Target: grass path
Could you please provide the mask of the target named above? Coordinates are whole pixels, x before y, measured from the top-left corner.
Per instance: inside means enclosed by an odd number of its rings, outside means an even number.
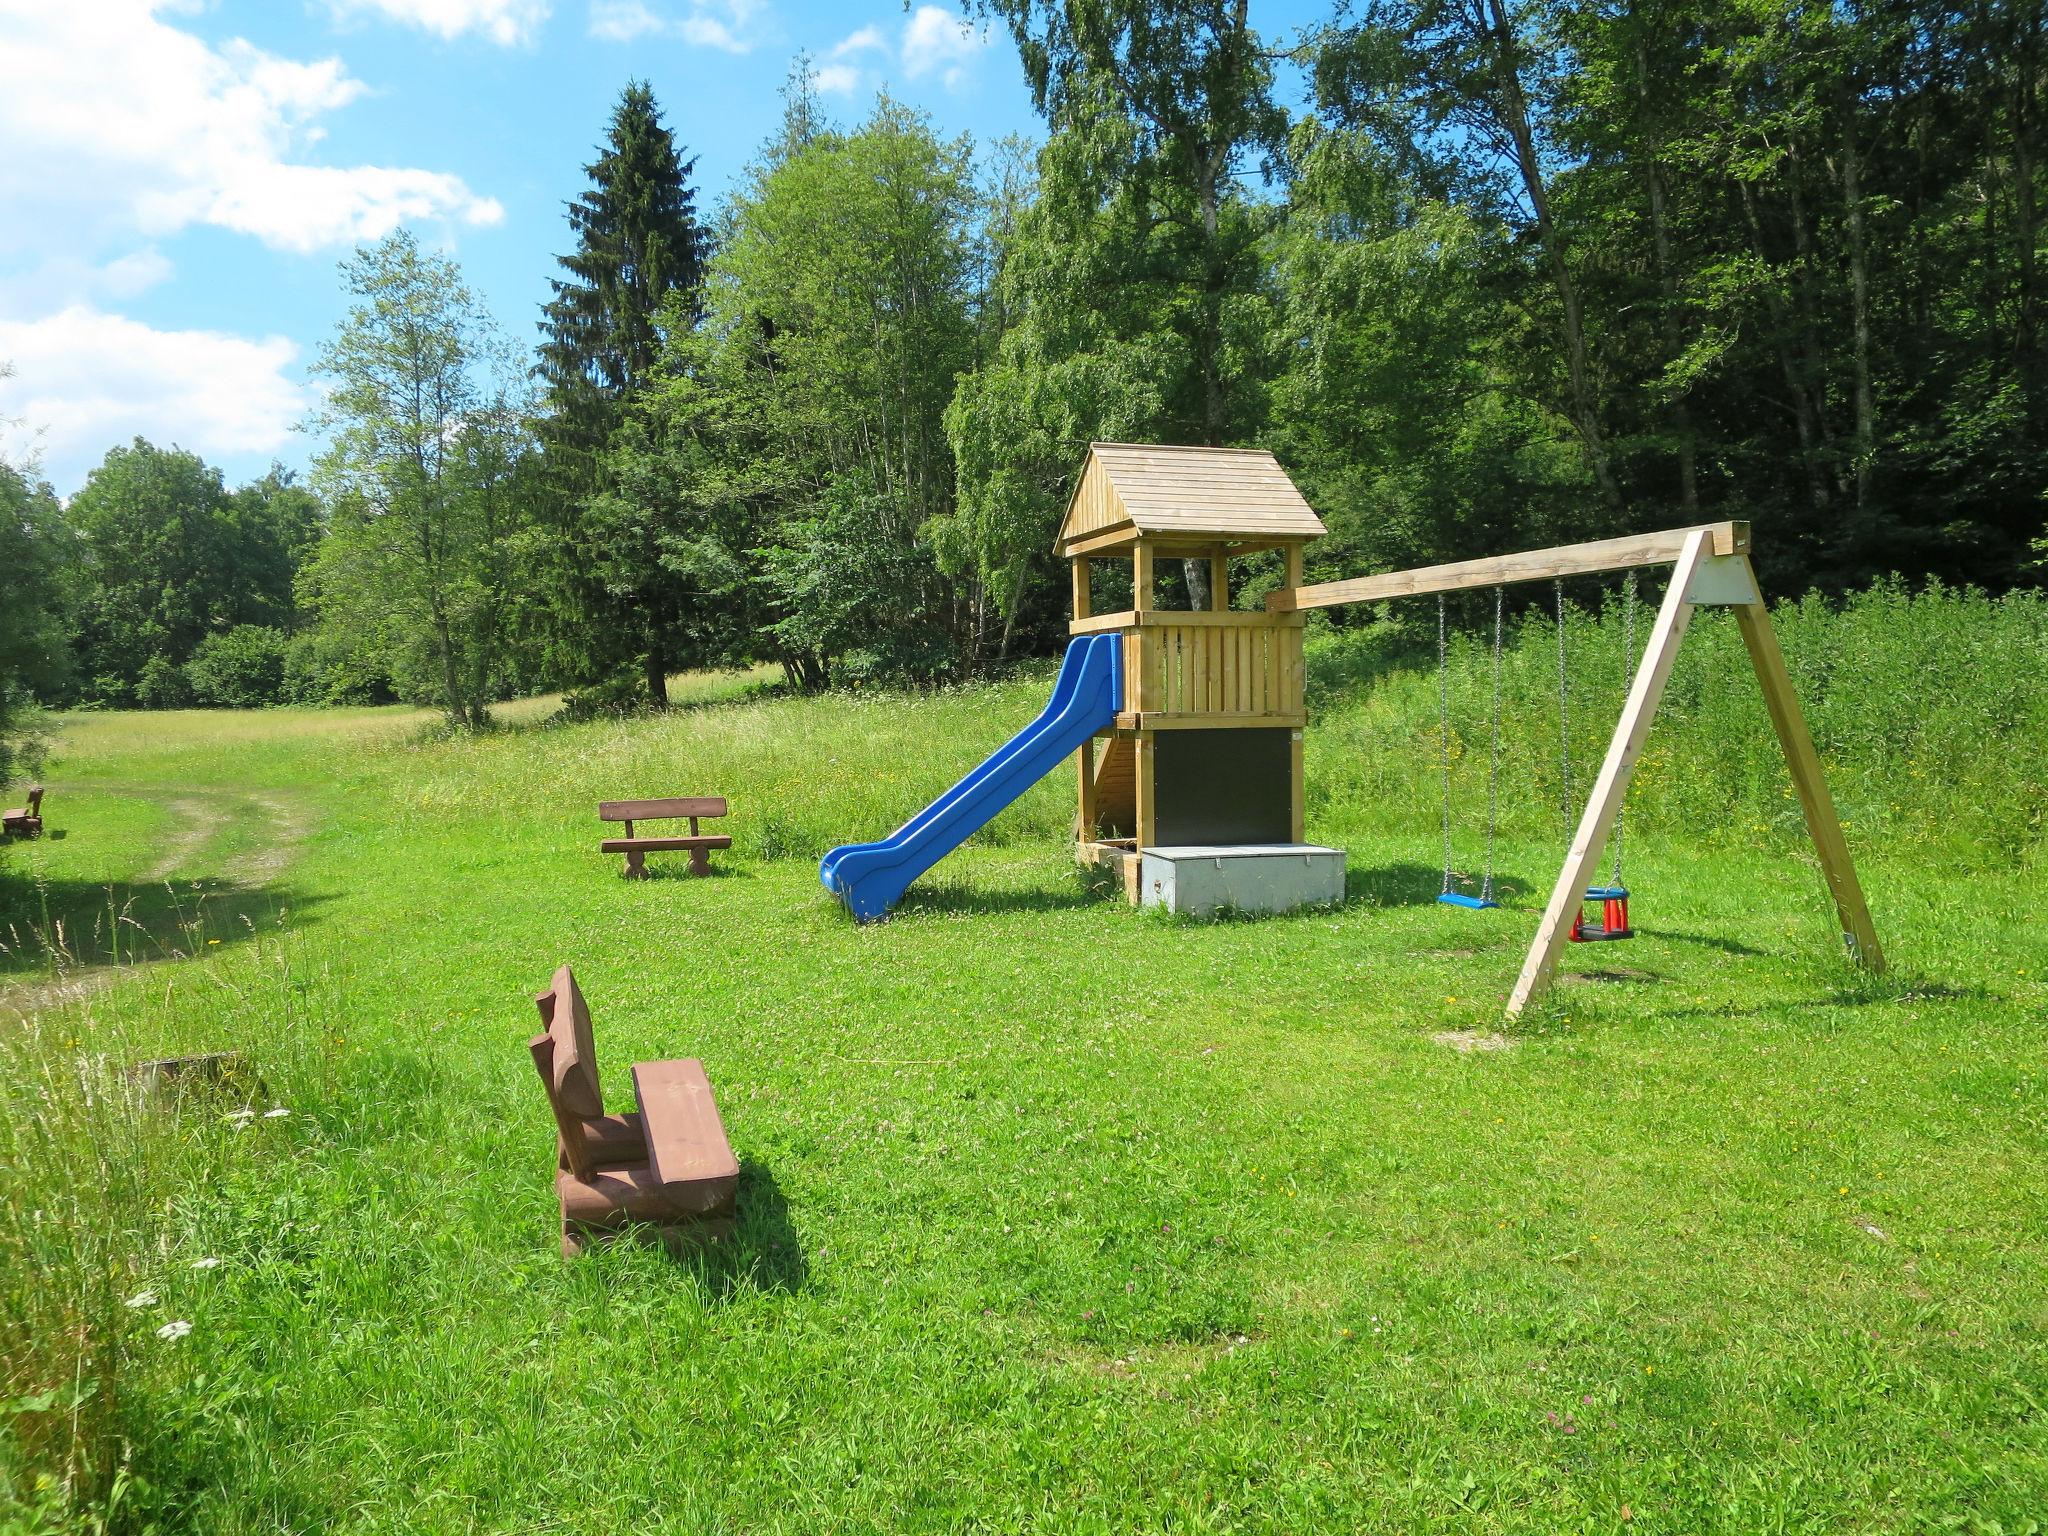
[[[1340,910],[1264,922],[1165,922],[1090,893],[1060,840],[1066,782],[1034,790],[985,843],[939,866],[890,924],[856,930],[822,897],[802,839],[881,828],[1038,703],[1027,687],[908,701],[800,701],[443,743],[318,718],[98,725],[45,874],[86,887],[174,830],[170,799],[238,807],[190,855],[198,874],[262,891],[271,909],[209,912],[202,958],[134,968],[61,1017],[89,1053],[246,1050],[291,1116],[238,1131],[197,1124],[207,1172],[151,1190],[150,1244],[113,1296],[151,1289],[159,1306],[131,1316],[126,1410],[154,1511],[170,1529],[256,1531],[1389,1531],[1722,1533],[2029,1529],[2048,1505],[2048,1127],[2040,887],[1918,858],[1869,856],[1864,870],[1895,974],[1873,982],[1838,959],[1815,872],[1789,839],[1631,841],[1641,940],[1570,957],[1555,1004],[1486,1050],[1558,851],[1549,841],[1502,837],[1503,911],[1460,914],[1435,905],[1429,830],[1364,820],[1309,829],[1350,847],[1353,898]],[[585,980],[615,1108],[629,1061],[685,1053],[705,1060],[744,1167],[739,1240],[709,1264],[623,1247],[565,1266],[553,1248],[547,1116],[524,1052],[533,992],[565,958]],[[624,881],[596,848],[595,799],[658,791],[727,791],[739,844],[713,880]],[[173,1347],[154,1336],[163,1317],[194,1324]],[[93,787],[166,785],[164,802]]]

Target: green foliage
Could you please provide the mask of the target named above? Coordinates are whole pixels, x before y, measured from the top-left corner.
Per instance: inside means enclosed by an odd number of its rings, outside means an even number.
[[[636,430],[621,435],[614,456],[621,497],[663,527],[662,562],[694,583],[706,656],[740,656],[765,649],[805,688],[844,676],[934,678],[973,663],[993,615],[972,584],[949,590],[936,569],[929,530],[952,509],[954,471],[942,414],[973,352],[971,224],[976,208],[966,144],[939,141],[924,118],[884,99],[857,132],[815,132],[759,171],[752,187],[733,201],[708,285],[702,334],[678,326],[666,375]]]
[[[655,373],[663,348],[661,320],[682,328],[694,323],[708,252],[687,180],[695,162],[682,160],[645,82],[633,82],[624,90],[599,159],[586,168],[591,184],[568,208],[576,249],[560,259],[570,277],[552,282],[554,295],[544,312],[537,370],[546,387],[546,412],[541,419],[551,517],[541,536],[525,542],[530,568],[552,584],[537,615],[539,628],[552,636],[559,670],[585,684],[624,670],[636,675],[653,705],[665,705],[665,676],[689,655],[691,590],[660,559],[661,506],[628,495],[605,460],[608,449]]]
[[[315,473],[329,506],[330,527],[300,585],[326,627],[346,633],[359,653],[372,655],[403,697],[434,700],[454,725],[476,728],[518,675],[507,627],[510,540],[528,517],[530,439],[508,356],[453,261],[424,250],[403,230],[355,253],[341,268],[355,303],[314,365],[330,384],[317,422],[330,438]]]
[[[47,484],[0,459],[0,786],[10,783],[18,760],[32,757],[33,739],[22,727],[35,698],[58,696],[70,683],[66,568],[76,553],[61,507]]]
[[[283,697],[288,639],[281,630],[264,626],[244,625],[205,638],[183,670],[195,700],[201,705],[234,708],[251,708],[278,703]]]
[[[217,470],[183,449],[161,449],[139,438],[108,453],[66,510],[78,544],[64,576],[73,617],[76,666],[87,698],[107,704],[180,700],[181,688],[173,679],[206,636],[244,624],[288,626],[296,621],[293,576],[319,534],[319,509],[311,494],[282,467],[231,493]],[[65,697],[63,684],[51,680],[40,685],[46,696]]]
[[[1001,329],[990,364],[964,382],[947,421],[961,477],[961,513],[947,543],[952,566],[978,569],[1013,618],[1044,561],[1081,452],[1091,439],[1226,445],[1255,440],[1265,424],[1265,389],[1276,368],[1280,337],[1264,242],[1274,211],[1245,185],[1253,157],[1278,145],[1285,120],[1271,100],[1271,65],[1241,6],[1153,4],[1106,0],[1071,6],[1006,0],[991,7],[1008,22],[1052,134],[1038,160],[1038,182],[1028,201],[1011,191],[995,278]],[[1207,568],[1189,561],[1186,574],[1199,602],[1206,599]]]

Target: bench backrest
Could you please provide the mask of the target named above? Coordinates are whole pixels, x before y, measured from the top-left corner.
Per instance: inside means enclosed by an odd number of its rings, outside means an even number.
[[[582,1122],[603,1114],[591,1018],[571,968],[565,965],[556,972],[550,988],[535,998],[545,1031],[530,1040],[529,1048],[542,1081],[560,1133],[561,1149],[573,1172],[587,1178],[590,1170]]]
[[[27,813],[32,818],[39,817],[39,810],[45,790],[39,785],[31,785],[27,791]]]
[[[607,821],[633,821],[690,818],[718,818],[728,815],[727,801],[722,797],[673,797],[667,798],[600,802],[599,819]]]

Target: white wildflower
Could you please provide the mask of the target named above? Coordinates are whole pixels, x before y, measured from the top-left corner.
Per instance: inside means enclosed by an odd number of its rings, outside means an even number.
[[[264,1112],[263,1118],[274,1119],[288,1117],[291,1112],[286,1106],[276,1106]]]
[[[187,1320],[173,1320],[160,1327],[156,1332],[159,1338],[168,1341],[176,1341],[191,1333],[193,1325]]]
[[[152,1290],[146,1289],[127,1299],[124,1305],[130,1309],[142,1309],[155,1306],[158,1302],[158,1295]]]
[[[218,1267],[221,1262],[220,1258],[208,1256],[196,1259],[192,1261],[189,1267],[196,1270],[208,1270]]]

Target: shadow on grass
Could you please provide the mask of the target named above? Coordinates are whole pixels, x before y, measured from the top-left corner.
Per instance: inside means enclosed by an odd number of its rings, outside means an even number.
[[[1076,868],[1071,877],[1056,884],[1025,889],[992,890],[952,881],[926,886],[914,886],[896,909],[899,914],[930,913],[938,915],[1065,911],[1100,904],[1120,891],[1120,881],[1103,870]]]
[[[133,884],[0,878],[0,978],[56,970],[141,963],[188,957],[211,948],[244,942],[288,912],[296,924],[325,900],[270,885],[254,886],[219,880]]]
[[[1443,883],[1442,869],[1410,862],[1366,868],[1349,868],[1346,874],[1346,902],[1383,907],[1436,905]],[[1533,889],[1528,881],[1512,874],[1495,874],[1494,881],[1495,896],[1504,906],[1518,902]],[[1475,894],[1480,880],[1475,876],[1455,882],[1453,889]]]
[[[1677,942],[1713,949],[1736,956],[1752,958],[1768,955],[1770,951],[1760,949],[1737,940],[1717,936],[1645,927],[1636,922],[1634,929],[1637,939],[1659,942]]]
[[[731,1242],[714,1251],[677,1254],[674,1262],[699,1267],[716,1300],[727,1301],[743,1294],[786,1295],[800,1290],[807,1280],[807,1262],[783,1193],[770,1167],[753,1160],[742,1160],[737,1201],[737,1225]]]

